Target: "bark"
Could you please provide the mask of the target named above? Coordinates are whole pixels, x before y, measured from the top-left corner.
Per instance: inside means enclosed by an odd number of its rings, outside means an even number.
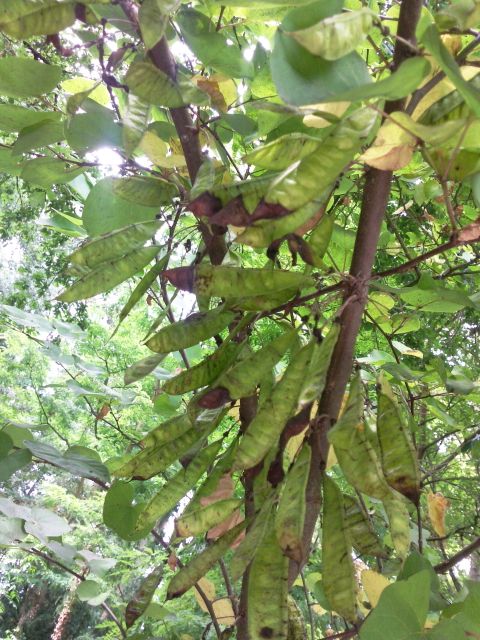
[[[63,605],[60,613],[56,621],[50,640],[63,640],[67,627],[72,615],[75,593],[76,588],[80,581],[74,577],[71,582],[69,590],[63,602]]]
[[[308,551],[303,561],[307,559],[321,505],[321,480],[328,452],[328,431],[336,421],[352,370],[354,350],[368,296],[368,282],[372,272],[382,222],[384,218],[391,188],[392,172],[370,168],[366,174],[361,212],[350,271],[350,278],[344,294],[342,311],[338,320],[340,324],[340,332],[328,372],[325,388],[320,399],[317,416],[313,422],[310,440],[312,448],[312,465],[306,493],[307,505],[307,515],[304,531],[304,548]],[[402,0],[398,26],[398,34],[402,39],[397,41],[394,53],[393,68],[397,68],[402,61],[412,55],[412,50],[404,41],[415,44],[415,32],[422,6],[421,0]],[[385,109],[386,113],[404,109],[404,100],[386,102]],[[301,567],[292,563],[290,571],[290,580],[292,584]]]

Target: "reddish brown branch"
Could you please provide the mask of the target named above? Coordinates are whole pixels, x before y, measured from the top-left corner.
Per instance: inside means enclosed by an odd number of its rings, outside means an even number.
[[[476,550],[480,548],[480,536],[478,538],[450,558],[439,564],[434,567],[436,573],[445,573],[448,571],[464,559],[468,557]]]
[[[390,195],[392,172],[371,168],[366,174],[361,211],[350,272],[352,284],[345,289],[343,309],[338,319],[340,326],[340,332],[327,375],[325,388],[320,399],[318,412],[313,424],[310,439],[312,447],[312,464],[306,493],[307,511],[304,532],[304,549],[309,550],[321,504],[320,490],[322,471],[327,457],[328,449],[327,433],[336,420],[351,372],[355,345],[367,299],[369,281],[376,253],[381,228]],[[411,56],[411,45],[416,45],[415,32],[422,6],[421,0],[403,0],[401,5],[397,32],[401,39],[397,39],[393,59],[393,67],[397,68],[403,60]],[[386,114],[404,109],[404,100],[386,102],[385,109]],[[301,567],[291,567],[290,576],[291,582]]]

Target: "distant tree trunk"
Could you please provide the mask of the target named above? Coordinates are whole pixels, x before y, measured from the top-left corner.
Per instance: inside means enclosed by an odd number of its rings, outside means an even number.
[[[471,562],[469,574],[469,579],[475,581],[480,581],[480,554],[478,551],[471,554]]]
[[[79,582],[78,578],[73,578],[68,592],[64,599],[62,609],[56,621],[50,640],[64,640],[66,629],[71,617],[74,600],[74,593]]]
[[[45,587],[40,588],[36,586],[29,586],[26,590],[19,612],[19,617],[15,631],[15,635],[20,638],[23,632],[23,628],[28,621],[34,619],[46,598],[47,594],[47,588]]]

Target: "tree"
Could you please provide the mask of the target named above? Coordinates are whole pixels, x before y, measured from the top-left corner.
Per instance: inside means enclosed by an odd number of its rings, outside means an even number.
[[[3,186],[2,238],[36,256],[22,271],[34,275],[35,287],[14,264],[2,311],[6,325],[1,384],[5,392],[0,440],[3,528],[0,539],[9,562],[3,582],[23,584],[25,566],[37,577],[47,562],[59,600],[43,631],[67,639],[68,625],[79,620],[73,603],[84,602],[84,637],[235,637],[242,640],[332,637],[393,640],[477,637],[480,633],[478,582],[462,579],[456,567],[480,549],[478,486],[478,311],[480,123],[478,2],[465,0],[450,4],[404,0],[398,3],[267,0],[183,3],[164,0],[13,0],[0,9],[4,53],[0,59],[0,168]],[[5,633],[24,633],[25,607],[10,604]],[[41,607],[47,591],[24,592]],[[206,624],[191,596],[211,619]],[[41,224],[42,234],[31,232],[32,221]],[[88,606],[100,608],[93,622]]]

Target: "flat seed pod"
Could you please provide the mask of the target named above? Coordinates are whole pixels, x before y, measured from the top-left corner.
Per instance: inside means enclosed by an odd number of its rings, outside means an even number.
[[[212,354],[196,365],[182,372],[176,376],[166,381],[162,388],[163,391],[172,395],[180,395],[199,388],[207,386],[216,380],[222,372],[230,366],[237,358],[243,344],[229,342],[223,345]]]
[[[122,119],[122,131],[123,145],[126,155],[130,158],[139,144],[147,126],[150,106],[132,93],[128,94],[128,103]]]
[[[176,528],[177,534],[181,537],[185,537],[196,536],[204,533],[233,514],[244,502],[240,499],[229,498],[231,499],[220,500],[211,504],[189,511],[188,514],[182,515],[176,524]]]
[[[410,518],[405,499],[398,493],[392,490],[390,496],[386,497],[383,502],[389,521],[389,530],[393,545],[400,558],[404,559],[409,554],[411,540],[410,531]]]
[[[303,532],[306,509],[306,487],[310,469],[311,457],[311,449],[309,445],[305,444],[292,467],[285,478],[284,485],[275,519],[275,529],[277,540],[285,555],[300,563],[304,556],[303,541]]]
[[[153,372],[158,365],[162,362],[166,355],[167,354],[155,354],[138,361],[126,369],[124,376],[124,380],[125,386],[143,378]]]
[[[314,281],[311,277],[301,273],[277,269],[275,270],[255,268],[247,268],[223,266],[214,266],[205,263],[194,267],[180,267],[164,272],[164,276],[175,286],[181,289],[209,297],[213,296],[231,298],[239,295],[243,297],[258,296],[266,296],[283,290],[304,288],[313,285]]]
[[[175,461],[182,457],[204,434],[195,428],[191,428],[175,440],[167,443],[151,446],[138,453],[130,460],[114,472],[117,477],[133,477],[139,479],[145,480],[163,471]]]
[[[320,147],[314,152],[302,159],[295,162],[277,177],[272,182],[265,196],[266,203],[279,204],[290,210],[294,210],[308,203],[329,187],[361,148],[363,138],[368,135],[375,121],[375,116],[364,109],[355,112],[334,129],[331,134],[324,139]]]
[[[142,278],[130,296],[127,302],[122,309],[119,316],[119,321],[112,335],[115,335],[120,325],[130,312],[143,296],[164,269],[168,262],[169,254],[161,258]]]
[[[298,209],[294,212],[288,215],[275,219],[260,220],[247,228],[235,238],[235,243],[244,244],[257,248],[270,246],[272,242],[289,234],[294,233],[314,217],[322,205],[316,202],[312,202]]]
[[[353,546],[357,551],[363,555],[372,555],[376,557],[386,557],[386,553],[379,540],[363,508],[355,498],[344,494],[343,497],[345,522],[345,526],[348,531]]]
[[[266,534],[272,528],[273,522],[273,498],[266,500],[257,514],[252,524],[245,537],[235,551],[234,555],[230,564],[230,570],[232,578],[234,581],[241,577],[254,557]]]
[[[316,345],[309,367],[308,373],[305,377],[305,383],[301,395],[301,405],[304,406],[318,399],[323,391],[325,385],[326,377],[332,354],[337,340],[340,329],[340,325],[334,323],[326,336],[319,345]]]
[[[186,469],[182,469],[171,479],[162,488],[147,504],[139,514],[135,527],[135,531],[141,531],[146,528],[153,527],[156,521],[169,513],[194,485],[205,472],[214,459],[221,446],[221,440],[208,446],[195,456]]]
[[[339,463],[348,481],[358,490],[368,495],[381,500],[390,495],[391,490],[384,477],[376,454],[365,433],[366,425],[362,422],[363,408],[363,397],[360,380],[358,375],[353,381],[350,387],[350,393],[345,411],[333,428],[328,432],[328,440],[333,446]]]
[[[169,442],[178,438],[184,434],[192,428],[192,424],[186,413],[168,420],[149,432],[141,441],[142,446],[146,448]]]
[[[146,342],[146,346],[156,353],[167,353],[192,346],[196,345],[200,342],[209,338],[220,332],[233,321],[235,314],[231,312],[225,311],[220,307],[202,314],[194,314],[184,320],[173,323],[165,327],[155,334]]]
[[[355,579],[355,571],[353,563],[351,542],[345,524],[344,509],[342,495],[335,482],[324,475],[323,486],[323,523],[322,546],[322,575],[325,594],[332,609],[351,622],[356,619],[356,607],[357,587]]]
[[[163,223],[155,220],[155,221],[133,224],[97,237],[82,245],[69,256],[69,261],[76,265],[85,266],[92,269],[98,265],[131,252],[137,247],[141,247],[145,242],[153,236]]]
[[[134,203],[153,207],[170,204],[173,198],[178,194],[178,190],[175,184],[159,178],[154,178],[143,176],[135,176],[131,177],[116,179],[113,185],[113,191],[117,196]]]
[[[173,577],[168,586],[167,593],[167,599],[172,599],[182,595],[203,577],[228,550],[246,526],[245,520],[226,533],[193,559],[189,564],[184,567]]]
[[[288,613],[288,640],[306,640],[307,636],[307,632],[304,618],[300,609],[294,598],[289,594],[287,599]]]
[[[293,163],[315,151],[321,145],[321,141],[317,138],[301,133],[291,133],[280,137],[267,144],[262,145],[247,154],[244,158],[245,162],[261,168],[278,171],[284,170]]]
[[[127,628],[130,628],[135,622],[145,611],[150,603],[163,575],[163,563],[157,567],[141,582],[132,599],[128,602],[125,613],[125,620]]]
[[[288,589],[288,558],[284,556],[278,544],[273,527],[267,533],[258,549],[250,568],[249,576],[247,613],[249,637],[253,639],[259,639],[286,640],[288,632],[288,607],[287,603]]]
[[[256,387],[264,379],[277,363],[295,343],[297,336],[297,331],[294,329],[286,332],[277,337],[259,350],[246,357],[224,374],[221,377],[218,381],[218,385],[226,389],[231,399],[235,399],[248,396],[255,392]]]
[[[257,465],[275,445],[288,419],[295,413],[304,381],[306,371],[309,367],[315,345],[314,341],[310,342],[296,353],[289,364],[282,378],[275,386],[271,394],[260,407],[255,417],[240,441],[234,467],[236,469],[247,469]]]
[[[378,380],[377,391],[377,433],[380,451],[380,458],[385,477],[390,486],[403,495],[410,499],[414,504],[418,504],[420,493],[420,475],[417,456],[411,438],[400,409],[395,398],[390,385],[383,374]]]
[[[57,299],[64,302],[72,302],[89,298],[112,289],[134,275],[143,268],[156,256],[160,249],[158,246],[151,246],[135,250],[130,253],[115,259],[100,264],[95,269],[79,279],[75,283],[60,294]]]

